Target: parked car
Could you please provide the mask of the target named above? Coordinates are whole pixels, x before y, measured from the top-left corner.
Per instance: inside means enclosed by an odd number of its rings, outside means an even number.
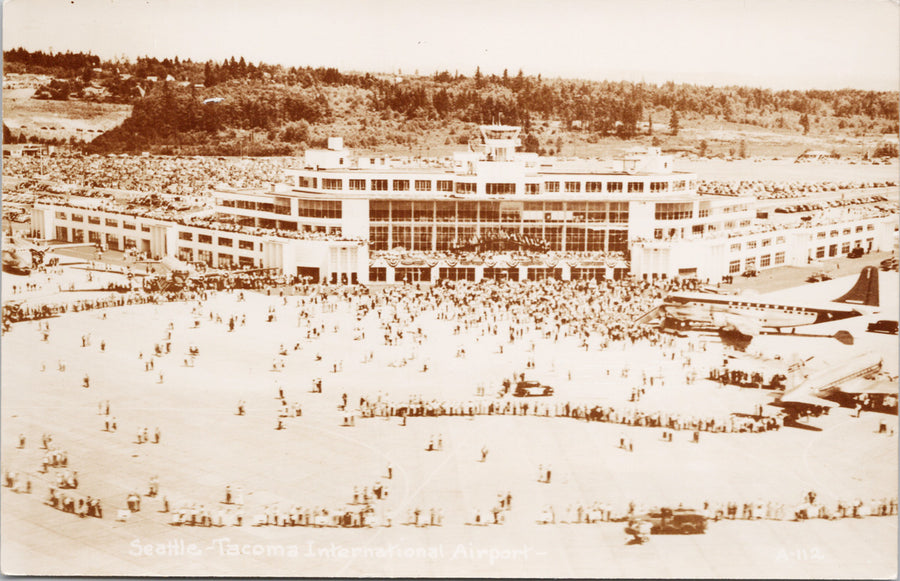
[[[652,512],[632,518],[633,524],[647,521],[651,522],[651,534],[700,534],[705,533],[707,526],[707,518],[697,510],[680,508],[676,509],[664,508],[657,511]],[[626,527],[626,533],[635,534],[629,531]]]
[[[881,320],[868,324],[867,332],[874,332],[892,334],[898,334],[898,321],[886,320]]]
[[[745,270],[742,274],[743,277],[755,277],[759,274],[758,273],[755,269],[747,269],[749,270]]]
[[[864,251],[862,247],[854,247],[848,254],[848,258],[854,259],[862,257],[864,253]]]
[[[811,282],[813,283],[823,281],[831,280],[832,278],[830,275],[824,272],[818,272],[811,275],[807,278],[807,282]]]
[[[520,381],[516,384],[513,396],[518,397],[547,396],[553,395],[553,388],[536,381]]]

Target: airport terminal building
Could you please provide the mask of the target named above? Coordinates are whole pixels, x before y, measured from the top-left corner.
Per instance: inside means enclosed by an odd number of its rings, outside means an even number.
[[[35,203],[32,224],[42,237],[71,242],[95,242],[119,250],[134,248],[153,256],[171,256],[220,268],[269,268],[331,282],[372,282],[546,278],[573,279],[695,277],[713,282],[744,271],[802,264],[847,254],[854,248],[873,251],[892,249],[897,209],[871,191],[831,202],[823,211],[784,213],[755,198],[697,194],[697,175],[674,170],[672,158],[652,147],[607,164],[591,160],[550,160],[515,150],[520,146],[517,126],[481,126],[482,141],[446,160],[429,162],[355,156],[337,139],[330,139],[328,149],[307,151],[301,167],[285,169],[286,181],[267,190],[216,190],[212,206],[183,216],[157,216],[90,200]]]

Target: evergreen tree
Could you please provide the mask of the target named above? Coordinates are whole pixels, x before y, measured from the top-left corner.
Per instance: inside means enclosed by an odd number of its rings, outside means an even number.
[[[679,118],[677,110],[673,108],[670,120],[670,131],[672,136],[677,136],[680,128],[679,125]]]
[[[810,126],[809,116],[805,113],[801,116],[800,121],[800,123],[803,128],[804,131],[804,135],[808,134]]]

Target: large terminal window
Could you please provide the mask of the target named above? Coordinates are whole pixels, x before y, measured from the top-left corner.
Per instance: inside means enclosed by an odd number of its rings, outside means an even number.
[[[411,221],[412,217],[412,202],[400,201],[395,201],[391,203],[392,222],[404,222]]]
[[[342,207],[340,201],[328,200],[298,200],[298,215],[302,217],[338,219],[342,217]]]
[[[569,226],[566,230],[566,242],[565,246],[567,251],[577,251],[579,252],[584,251],[586,238],[585,228]]]
[[[430,222],[434,220],[434,205],[432,201],[424,202],[417,202],[419,201],[413,203],[413,221]]]
[[[456,202],[452,201],[438,201],[436,204],[436,215],[435,217],[437,221],[446,222],[452,222],[456,221]]]
[[[369,242],[371,250],[388,250],[388,226],[370,226],[369,231]]]
[[[629,210],[627,202],[609,202],[609,217],[608,221],[612,223],[627,223],[628,221]]]
[[[392,226],[392,234],[391,247],[401,247],[407,250],[411,248],[411,226]]]
[[[369,205],[369,221],[388,221],[390,217],[390,202],[385,200],[370,200]]]
[[[655,206],[655,219],[660,220],[675,220],[688,219],[693,217],[693,204],[689,202],[685,203],[657,203]]]
[[[515,183],[486,183],[486,194],[515,194]]]
[[[608,232],[608,241],[609,239],[607,250],[611,252],[626,252],[628,248],[628,234],[627,230],[618,230],[610,229]]]
[[[607,204],[604,202],[587,202],[587,221],[595,223],[600,222],[605,222],[607,219]]]
[[[445,251],[451,249],[456,238],[456,230],[455,226],[437,226],[436,243],[436,251]]]
[[[413,242],[413,250],[419,250],[428,251],[432,250],[432,235],[433,227],[429,225],[425,226],[419,225],[415,226]]]
[[[478,218],[478,202],[470,202],[462,201],[458,202],[457,209],[458,221],[463,222],[476,222]]]
[[[500,222],[500,206],[498,202],[480,202],[480,216],[479,221],[483,223],[486,222]]]

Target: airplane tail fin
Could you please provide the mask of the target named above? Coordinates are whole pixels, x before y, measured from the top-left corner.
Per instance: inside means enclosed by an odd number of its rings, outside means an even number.
[[[839,302],[876,307],[880,306],[879,301],[878,268],[873,266],[868,266],[863,268],[856,283],[851,290],[842,296],[834,301]]]

